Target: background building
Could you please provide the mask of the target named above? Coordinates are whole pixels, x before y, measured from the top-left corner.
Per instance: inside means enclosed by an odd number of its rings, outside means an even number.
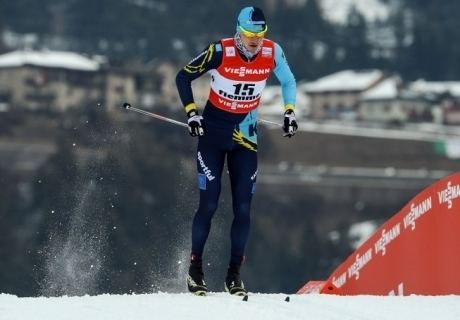
[[[309,95],[310,100],[311,116],[313,119],[334,118],[340,118],[348,116],[354,116],[357,110],[361,94],[375,86],[385,78],[384,73],[379,70],[346,70],[328,75],[312,82],[305,83],[299,89]]]

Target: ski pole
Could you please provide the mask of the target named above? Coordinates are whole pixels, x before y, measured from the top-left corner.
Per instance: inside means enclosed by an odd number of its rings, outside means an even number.
[[[180,126],[187,127],[189,126],[186,123],[182,122],[163,116],[150,112],[137,108],[133,107],[128,103],[124,103],[123,106],[125,109],[134,111],[157,119],[172,123]]]
[[[123,106],[125,109],[134,111],[139,113],[145,115],[161,120],[185,127],[189,127],[186,123],[182,122],[163,116],[134,107],[132,107],[130,103],[124,102]],[[282,127],[282,124],[267,120],[263,119],[258,119],[258,123],[259,122],[271,125],[275,125],[281,127]]]
[[[259,122],[267,124],[274,125],[281,127],[283,127],[283,125],[279,123],[263,119],[258,119],[258,123]]]

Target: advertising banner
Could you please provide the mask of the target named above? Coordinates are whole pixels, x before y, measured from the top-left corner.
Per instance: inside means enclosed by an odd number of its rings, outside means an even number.
[[[456,173],[437,182],[424,190],[415,197],[395,215],[385,223],[362,245],[337,268],[324,283],[314,281],[316,285],[321,284],[320,293],[346,295],[408,295],[412,294],[435,295],[460,294],[460,173]],[[304,293],[313,291],[311,287],[313,283],[307,284],[297,293]]]

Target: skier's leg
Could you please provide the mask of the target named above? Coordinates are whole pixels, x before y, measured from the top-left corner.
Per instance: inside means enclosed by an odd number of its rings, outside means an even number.
[[[200,295],[206,294],[207,288],[202,267],[202,256],[205,244],[209,234],[211,225],[212,218],[216,210],[221,187],[221,174],[225,158],[225,152],[209,141],[210,137],[201,137],[198,144],[197,153],[198,184],[200,191],[200,198],[199,207],[194,217],[192,227],[192,250],[191,259],[187,281],[188,290],[193,293]]]
[[[193,219],[192,232],[192,260],[201,260],[205,244],[209,234],[211,225],[212,218],[217,208],[219,195],[221,190],[221,174],[225,159],[225,152],[215,145],[208,142],[203,137],[198,144],[197,157],[198,183],[200,191],[200,196],[199,207]]]
[[[237,264],[241,264],[244,257],[244,252],[249,233],[250,223],[250,211],[252,196],[255,189],[257,170],[257,152],[249,150],[245,148],[238,148],[229,153],[228,158],[228,168],[230,176],[234,217],[231,230],[231,263]]]
[[[255,190],[255,186],[257,171],[257,152],[244,148],[238,148],[229,153],[227,160],[231,183],[234,218],[231,230],[231,257],[225,283],[227,289],[231,294],[242,295],[247,293],[243,283],[240,278],[240,268],[244,258],[245,246],[248,238],[250,226],[250,211],[252,195]]]

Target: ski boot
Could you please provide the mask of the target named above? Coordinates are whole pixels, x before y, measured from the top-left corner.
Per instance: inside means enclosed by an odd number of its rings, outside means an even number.
[[[188,275],[186,280],[188,289],[193,294],[201,296],[205,296],[208,292],[207,286],[204,280],[204,276],[202,268],[202,260],[192,260],[189,269]]]
[[[230,264],[225,281],[225,290],[232,295],[242,296],[246,296],[247,295],[247,291],[244,286],[244,284],[240,277],[240,269],[241,265],[238,265]]]

